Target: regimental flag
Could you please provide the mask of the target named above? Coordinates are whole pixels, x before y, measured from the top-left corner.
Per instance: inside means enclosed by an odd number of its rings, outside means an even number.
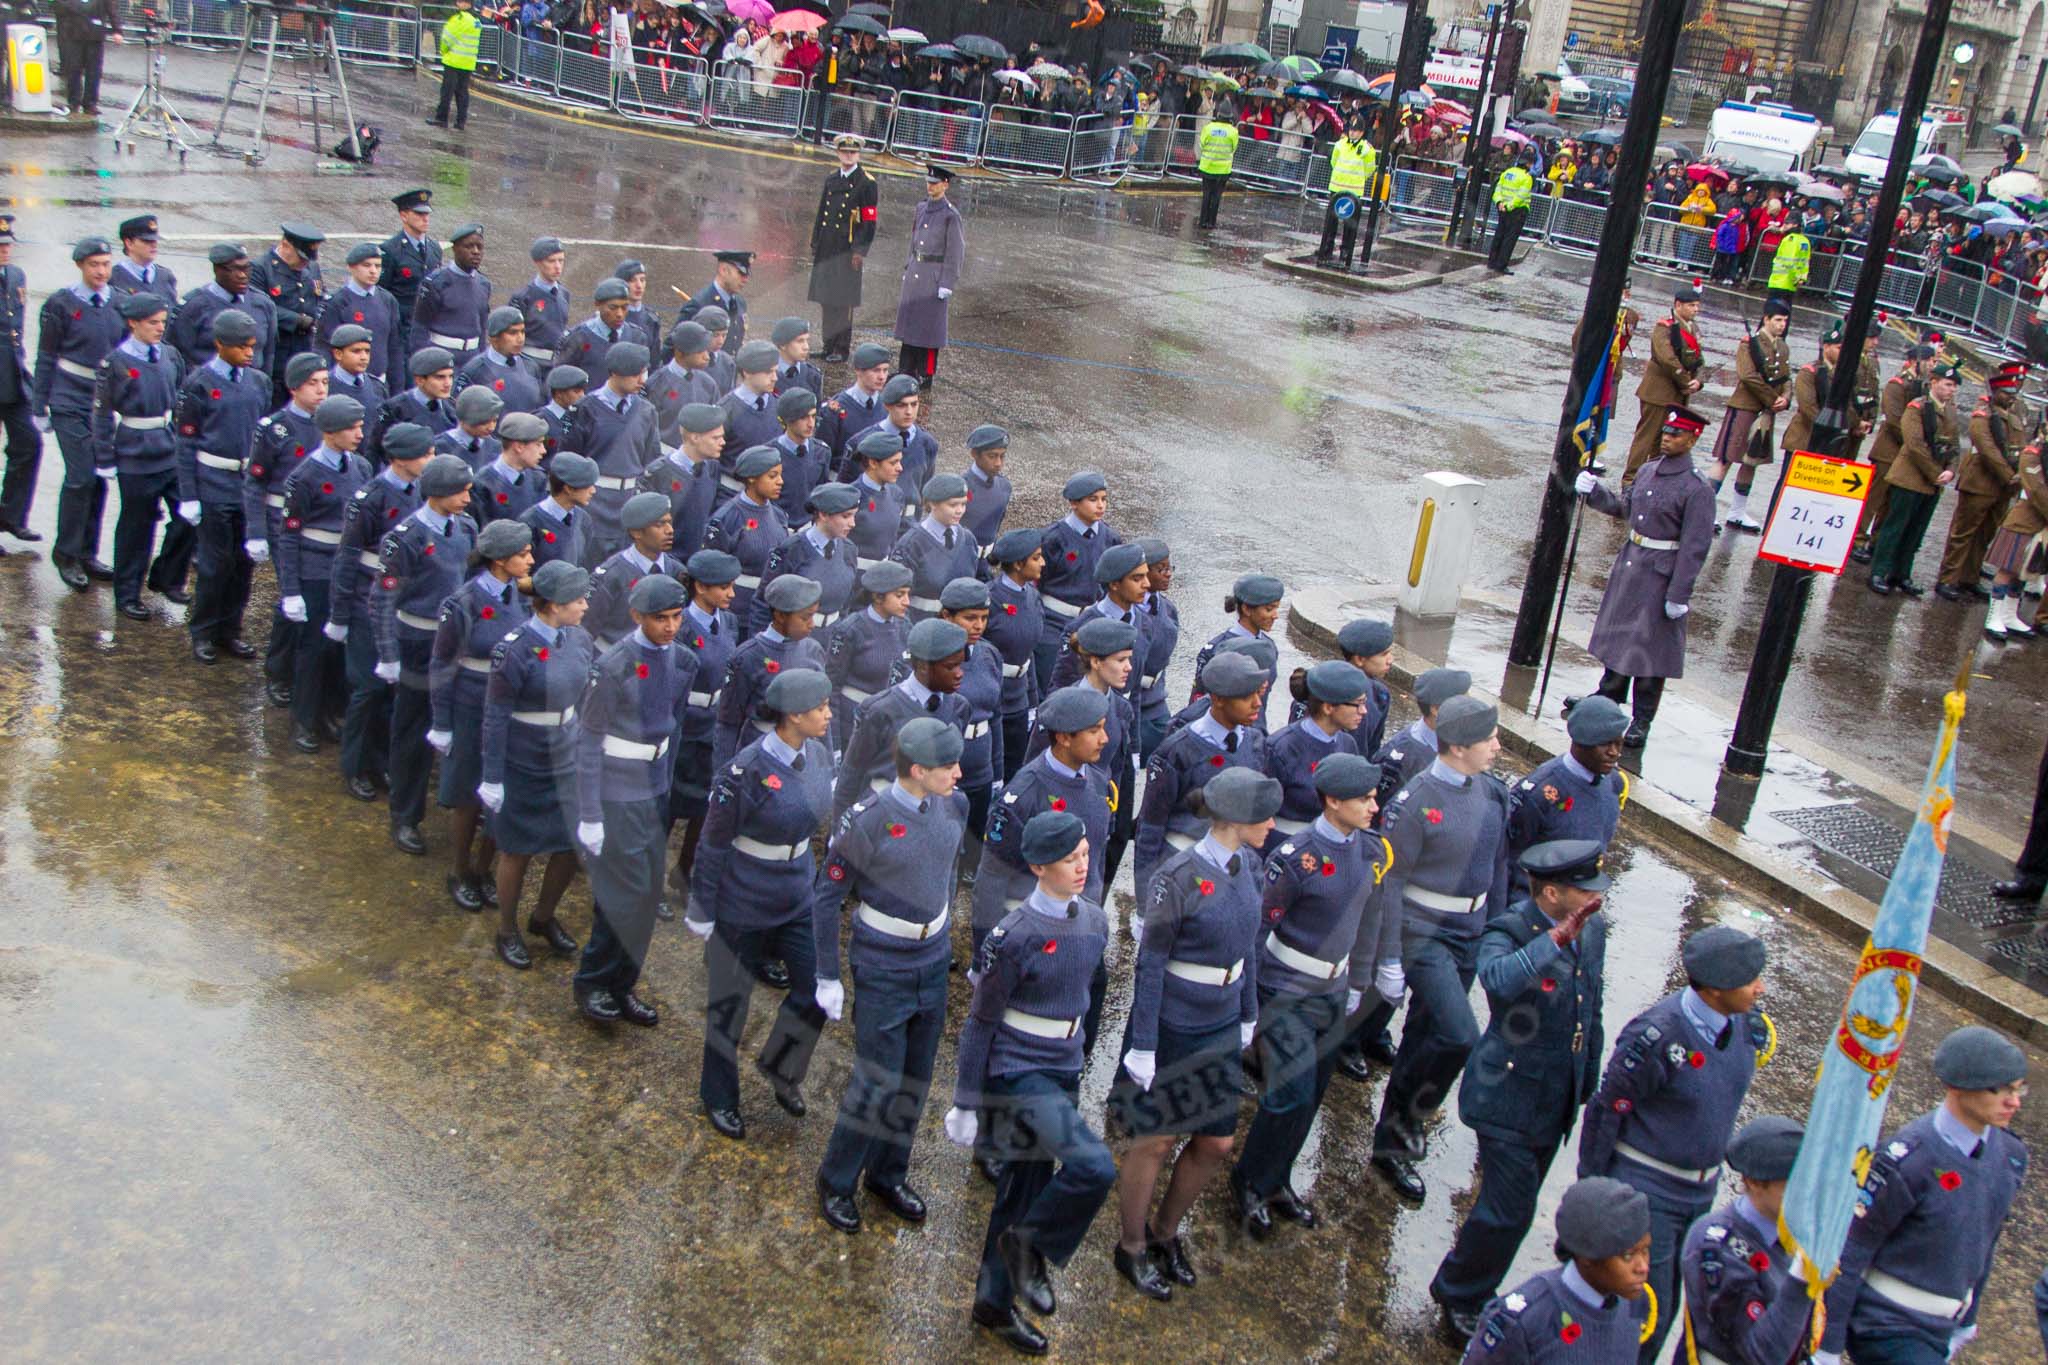
[[[1965,705],[1966,669],[1944,701],[1944,723],[1927,775],[1917,816],[1884,896],[1875,925],[1863,949],[1838,1026],[1822,1058],[1799,1155],[1785,1195],[1780,1222],[1781,1241],[1795,1253],[1797,1269],[1816,1301],[1834,1277],[1876,1145],[1906,1033],[1944,860],[1954,802],[1955,748]]]
[[[1615,389],[1614,380],[1624,339],[1623,328],[1619,316],[1609,344],[1588,383],[1572,433],[1579,455],[1580,468],[1585,469],[1597,460],[1606,442]]]

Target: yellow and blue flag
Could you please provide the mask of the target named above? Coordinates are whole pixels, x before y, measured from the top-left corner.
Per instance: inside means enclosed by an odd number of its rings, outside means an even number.
[[[1595,462],[1605,444],[1612,410],[1613,380],[1624,340],[1623,329],[1619,315],[1609,344],[1588,382],[1572,432],[1574,442],[1579,452],[1579,465],[1582,470]]]

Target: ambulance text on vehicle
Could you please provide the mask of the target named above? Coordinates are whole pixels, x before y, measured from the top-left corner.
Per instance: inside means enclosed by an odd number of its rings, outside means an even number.
[[[1764,102],[1752,103],[1730,101],[1721,105],[1712,115],[1704,155],[1708,158],[1744,163],[1768,171],[1807,170],[1818,160],[1815,149],[1822,126],[1817,118],[1784,105]]]

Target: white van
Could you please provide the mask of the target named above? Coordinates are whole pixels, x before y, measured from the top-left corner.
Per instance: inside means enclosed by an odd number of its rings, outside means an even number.
[[[1844,160],[1846,168],[1872,180],[1881,180],[1886,173],[1898,130],[1899,116],[1896,110],[1882,113],[1871,119],[1854,143]],[[1932,115],[1923,115],[1914,151],[1915,158],[1927,153],[1933,145],[1937,122]]]
[[[1752,103],[1731,101],[1722,104],[1711,117],[1704,157],[1748,164],[1765,171],[1807,170],[1818,161],[1815,148],[1822,126],[1817,118],[1782,104],[1763,102]]]

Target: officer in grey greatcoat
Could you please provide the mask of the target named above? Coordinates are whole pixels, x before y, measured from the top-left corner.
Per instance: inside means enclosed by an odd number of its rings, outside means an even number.
[[[946,345],[949,303],[965,265],[964,220],[946,196],[954,173],[935,163],[927,168],[927,199],[917,207],[913,222],[910,251],[904,270],[894,334],[902,346],[899,369],[917,379],[922,389],[929,390],[937,369],[939,353]]]

